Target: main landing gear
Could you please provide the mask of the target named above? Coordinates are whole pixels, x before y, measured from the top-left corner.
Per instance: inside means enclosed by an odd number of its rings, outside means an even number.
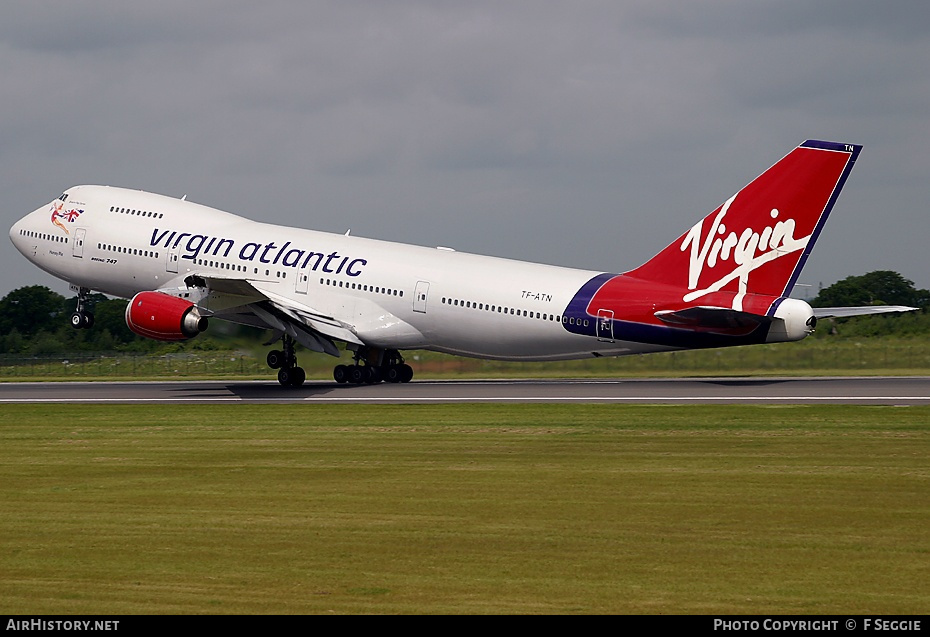
[[[94,326],[94,316],[92,312],[86,308],[87,298],[91,290],[82,286],[78,292],[76,310],[72,313],[70,318],[71,326],[75,329],[88,329]]]
[[[413,376],[413,369],[405,363],[403,358],[397,350],[384,350],[363,347],[355,351],[353,365],[337,365],[334,369],[333,376],[337,383],[362,384],[376,384],[384,381],[394,383],[409,383]]]
[[[405,363],[403,358],[397,350],[383,350],[375,348],[360,347],[353,355],[354,365],[336,365],[333,373],[334,379],[341,384],[376,384],[384,381],[394,383],[409,383],[413,376],[413,369]],[[282,350],[273,350],[268,353],[266,360],[270,368],[278,370],[278,381],[284,387],[301,387],[306,379],[305,370],[297,365],[294,338],[283,334],[282,339]]]
[[[282,386],[295,387],[300,387],[304,382],[306,378],[305,370],[297,365],[297,360],[294,348],[295,342],[293,338],[285,334],[282,338],[283,350],[271,350],[266,357],[267,364],[273,369],[278,369],[278,381]]]

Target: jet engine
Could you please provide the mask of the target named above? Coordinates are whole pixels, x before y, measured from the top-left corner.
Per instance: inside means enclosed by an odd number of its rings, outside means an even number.
[[[208,322],[207,318],[202,316],[192,302],[159,292],[145,291],[135,295],[126,307],[125,318],[128,327],[136,334],[156,340],[169,341],[185,340],[196,336],[207,328]]]

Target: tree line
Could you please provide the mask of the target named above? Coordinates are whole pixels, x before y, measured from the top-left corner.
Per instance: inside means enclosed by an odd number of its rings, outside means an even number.
[[[125,323],[125,311],[128,301],[123,299],[111,299],[101,294],[90,294],[87,306],[91,308],[95,318],[92,329],[72,329],[69,319],[77,304],[77,296],[66,297],[43,286],[27,286],[12,291],[0,300],[0,354],[34,355],[85,352],[163,352],[189,349],[200,350],[230,349],[235,346],[234,339],[247,335],[259,339],[261,330],[219,322],[212,324],[210,333],[184,343],[166,343],[144,338],[132,332]]]
[[[76,307],[76,297],[67,298],[43,286],[27,286],[12,291],[0,300],[0,353],[30,355],[88,351],[120,351],[153,352],[183,348],[202,349],[222,349],[231,347],[234,339],[250,336],[254,339],[262,338],[257,330],[215,322],[208,333],[185,344],[166,344],[139,337],[127,328],[124,317],[127,301],[94,294],[89,298],[95,317],[95,326],[88,330],[75,330],[70,327],[69,317]],[[915,288],[913,282],[892,271],[875,271],[859,276],[851,276],[821,290],[809,303],[815,307],[882,305],[903,305],[922,308],[920,312],[871,316],[837,320],[821,325],[814,335],[819,338],[877,336],[881,335],[916,336],[930,334],[930,290]]]
[[[118,299],[109,299],[101,294],[90,295],[90,302],[94,305],[95,327],[89,330],[76,330],[71,328],[69,318],[76,306],[76,297],[67,298],[43,286],[36,285],[15,289],[0,300],[0,352],[11,354],[42,354],[84,351],[147,351],[149,348],[142,339],[130,331],[125,323],[124,314],[127,301]]]
[[[822,321],[813,337],[820,338],[840,337],[855,338],[878,336],[915,337],[930,334],[930,290],[915,288],[913,282],[894,271],[880,270],[857,276],[850,276],[823,289],[809,302],[812,307],[834,307],[884,305],[900,305],[920,308],[919,312],[895,313]]]

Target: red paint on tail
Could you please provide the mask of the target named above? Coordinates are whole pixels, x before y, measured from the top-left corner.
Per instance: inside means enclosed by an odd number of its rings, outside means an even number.
[[[703,306],[720,292],[735,293],[734,307],[738,307],[742,295],[751,294],[780,297],[789,293],[859,153],[861,146],[809,140],[791,152],[646,263],[625,276],[683,289],[683,301]]]

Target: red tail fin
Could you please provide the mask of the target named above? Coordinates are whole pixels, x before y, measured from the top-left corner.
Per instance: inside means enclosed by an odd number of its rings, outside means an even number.
[[[697,302],[702,296],[718,291],[783,296],[790,292],[860,151],[862,146],[808,140],[791,152],[650,260],[626,275],[691,290],[683,299]]]

